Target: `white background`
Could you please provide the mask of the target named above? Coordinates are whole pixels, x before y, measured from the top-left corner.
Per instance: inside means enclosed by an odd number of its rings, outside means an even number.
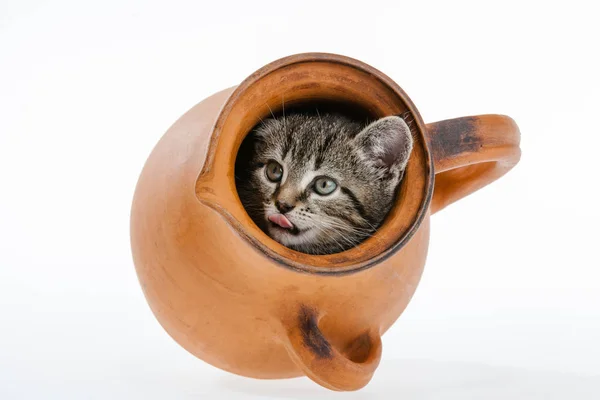
[[[287,398],[306,397],[436,399],[596,399],[600,397],[600,199],[599,188],[600,30],[594,2],[449,2],[307,1],[240,2],[61,1],[1,1],[0,6],[0,399],[112,399]],[[129,245],[129,215],[134,186],[146,158],[157,140],[180,115],[211,93],[236,84],[264,64],[287,55],[309,51],[333,52],[357,58],[387,73],[407,91],[427,122],[482,113],[500,113],[512,116],[521,127],[523,156],[519,165],[505,177],[433,217],[429,259],[419,288],[409,307],[384,338],[384,358],[369,387],[346,396],[324,390],[305,378],[283,381],[258,381],[230,375],[199,361],[175,344],[156,322],[143,297],[132,264]]]

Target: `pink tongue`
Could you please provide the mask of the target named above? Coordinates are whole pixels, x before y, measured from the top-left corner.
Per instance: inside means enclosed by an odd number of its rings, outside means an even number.
[[[270,221],[279,226],[286,229],[290,229],[294,227],[293,225],[284,215],[280,214],[273,214],[268,217],[269,221]]]

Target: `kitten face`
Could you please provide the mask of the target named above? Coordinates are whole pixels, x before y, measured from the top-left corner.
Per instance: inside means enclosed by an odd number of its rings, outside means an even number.
[[[334,114],[311,116],[298,114],[276,119],[267,119],[256,128],[253,156],[249,165],[248,178],[239,184],[240,198],[253,220],[272,238],[290,248],[310,254],[331,254],[353,247],[372,234],[381,223],[391,207],[412,147],[411,131],[400,117],[387,117],[365,127],[343,116]]]

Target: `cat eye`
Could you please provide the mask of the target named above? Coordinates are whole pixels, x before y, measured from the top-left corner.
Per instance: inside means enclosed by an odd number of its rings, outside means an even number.
[[[337,187],[337,183],[330,178],[325,177],[321,177],[315,180],[314,186],[314,190],[317,194],[322,195],[328,195],[332,193]]]
[[[267,178],[271,181],[274,182],[279,182],[282,178],[283,173],[283,169],[281,165],[275,161],[269,161],[265,169]]]

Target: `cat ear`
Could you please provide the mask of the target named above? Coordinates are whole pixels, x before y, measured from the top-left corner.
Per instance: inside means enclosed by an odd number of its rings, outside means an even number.
[[[387,169],[398,168],[402,170],[405,168],[412,150],[413,142],[412,136],[409,127],[402,118],[395,116],[390,116],[378,120],[365,127],[355,138],[360,148],[369,159],[377,166],[383,167]]]

